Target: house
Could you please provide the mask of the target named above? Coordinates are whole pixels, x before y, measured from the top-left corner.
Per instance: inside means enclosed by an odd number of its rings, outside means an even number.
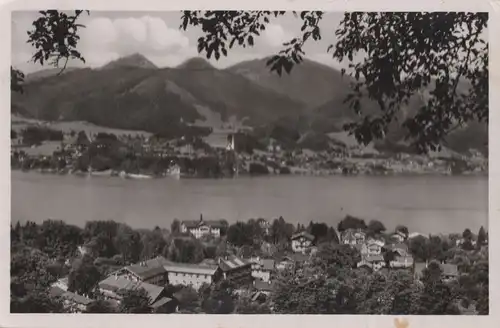
[[[442,277],[444,281],[449,281],[457,279],[459,277],[458,266],[454,264],[444,263],[439,263],[440,268],[442,272]],[[428,267],[428,263],[418,262],[414,264],[414,273],[415,279],[420,280],[423,278],[423,274],[425,269]]]
[[[357,267],[360,267],[365,266],[370,268],[374,271],[377,271],[384,267],[385,267],[385,261],[383,256],[381,255],[368,255],[364,257],[363,256],[361,261],[357,263]]]
[[[369,238],[368,239],[365,243],[361,245],[361,247],[360,251],[362,255],[380,255],[382,251],[383,246],[385,245],[385,241],[381,239]],[[359,244],[356,244],[354,247],[359,248],[355,246]]]
[[[398,243],[394,244],[390,244],[386,245],[383,247],[385,251],[393,252],[399,256],[404,257],[409,256],[409,250],[407,245],[403,243]]]
[[[115,274],[124,277],[130,281],[139,282],[146,282],[150,284],[160,285],[164,285],[167,281],[167,272],[165,268],[165,264],[171,263],[164,258],[165,257],[159,256],[158,257],[145,261],[140,262],[132,265],[127,266],[119,270]]]
[[[366,234],[364,231],[360,230],[348,229],[341,234],[341,243],[349,245],[364,244],[366,238]]]
[[[271,224],[270,222],[263,218],[259,218],[258,220],[257,218],[257,222],[259,226],[262,230],[265,235],[269,235],[270,234]]]
[[[87,306],[93,302],[93,300],[84,296],[62,289],[56,286],[52,286],[49,291],[49,295],[52,297],[61,299],[63,303],[64,308],[74,313],[83,312],[87,311]]]
[[[401,231],[396,231],[395,233],[391,235],[391,239],[395,240],[400,243],[404,242],[406,240],[407,236]]]
[[[274,271],[275,267],[275,261],[272,259],[261,259],[257,258],[255,259],[251,259],[252,265],[252,276],[253,278],[267,282],[270,280],[272,272]]]
[[[154,313],[174,313],[178,311],[178,307],[179,303],[176,299],[167,297],[163,297],[158,300],[150,305],[151,308]]]
[[[458,270],[458,266],[454,264],[445,263],[441,263],[440,266],[442,273],[443,280],[448,281],[454,280],[458,278],[459,274]]]
[[[293,268],[297,263],[303,264],[307,264],[311,259],[311,255],[300,253],[293,253],[292,255],[286,256],[283,257],[280,262],[276,263],[275,267],[276,267],[277,270],[285,270]]]
[[[115,274],[110,276],[98,283],[98,290],[103,294],[105,298],[114,300],[120,302],[123,297],[124,292],[134,290],[144,289],[148,296],[151,304],[153,304],[159,300],[164,296],[164,287],[159,286],[143,282],[137,281],[132,281],[123,276]]]
[[[310,234],[305,231],[302,231],[302,232],[295,234],[291,237],[291,241],[292,249],[295,252],[305,253],[312,245],[314,241],[314,236]]]
[[[218,265],[221,270],[223,279],[231,280],[234,283],[240,286],[250,284],[252,283],[252,264],[250,261],[246,261],[236,256],[233,255],[222,258],[222,257],[218,259]]]
[[[218,280],[220,273],[218,266],[201,264],[175,263],[171,262],[163,267],[166,270],[168,278],[168,283],[172,285],[180,285],[189,286],[196,290],[198,290],[204,283],[209,285]]]
[[[224,223],[221,221],[204,221],[201,215],[199,221],[192,220],[188,221],[183,221],[181,224],[181,233],[191,233],[194,237],[198,239],[206,235],[210,235],[214,237],[219,238],[221,234],[221,231],[224,227]]]
[[[413,257],[410,255],[406,255],[408,256],[395,256],[393,260],[391,261],[390,262],[390,267],[393,268],[409,268],[413,267],[414,261]]]
[[[61,289],[65,291],[68,291],[68,287],[69,285],[68,281],[68,277],[64,277],[59,279],[50,286],[55,287],[56,287]]]

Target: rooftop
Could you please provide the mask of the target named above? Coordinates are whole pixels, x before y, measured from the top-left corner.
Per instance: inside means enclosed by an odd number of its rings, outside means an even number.
[[[160,299],[152,304],[151,305],[152,308],[155,309],[160,307],[172,301],[173,299],[166,297],[164,297]]]
[[[247,266],[251,265],[251,262],[245,260],[233,255],[230,256],[225,258],[219,258],[219,267],[224,271],[228,271],[243,267],[249,265]]]
[[[209,221],[201,220],[189,220],[185,221],[182,221],[182,225],[183,224],[189,229],[196,228],[204,225],[209,226],[212,228],[222,228],[224,227],[224,223],[220,220],[207,220]]]
[[[291,239],[293,240],[298,238],[303,237],[312,241],[316,238],[311,234],[305,231],[301,231],[300,233],[295,233],[297,234],[292,235]]]
[[[72,292],[66,291],[58,287],[51,287],[49,294],[53,297],[60,297],[66,300],[71,301],[78,304],[87,305],[93,302],[93,300],[81,295]]]
[[[154,302],[162,292],[165,288],[154,285],[142,282],[134,282],[125,278],[126,277],[111,275],[99,283],[99,287],[104,290],[107,290],[118,294],[124,291],[144,289],[147,293],[149,297],[151,302]]]
[[[165,263],[164,267],[167,272],[190,273],[194,274],[198,274],[213,275],[217,271],[218,267],[213,265],[203,264],[196,264],[180,263],[170,262],[166,264]]]
[[[144,261],[125,267],[125,269],[131,272],[136,275],[142,279],[146,279],[146,280],[150,278],[161,274],[166,273],[164,266],[165,264],[169,263],[164,257],[161,256],[145,261]]]

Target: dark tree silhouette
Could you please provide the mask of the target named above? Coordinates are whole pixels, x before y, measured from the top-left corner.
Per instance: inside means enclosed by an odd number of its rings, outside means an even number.
[[[415,95],[427,89],[425,104],[414,117],[406,117],[402,123],[407,129],[407,136],[420,151],[438,148],[446,135],[470,120],[488,121],[488,45],[483,32],[487,27],[488,13],[442,12],[437,13],[419,12],[374,12],[366,13],[354,12],[345,14],[335,33],[339,41],[326,49],[339,61],[348,60],[353,92],[345,99],[354,111],[362,117],[362,99],[367,97],[379,104],[380,115],[365,116],[357,122],[345,124],[344,128],[354,134],[359,142],[367,144],[374,139],[385,137],[390,124],[398,120],[398,113]],[[254,40],[273,18],[287,14],[286,12],[252,11],[184,11],[181,27],[186,30],[189,26],[200,27],[203,33],[198,40],[198,50],[209,58],[213,55],[217,60],[222,55],[227,56],[228,50],[235,46],[253,46]],[[325,18],[322,11],[294,13],[302,22],[300,35],[283,44],[284,49],[268,61],[271,70],[281,75],[283,70],[290,74],[294,65],[301,63],[305,54],[304,45],[308,42],[321,40],[320,21]],[[360,62],[353,62],[354,56],[361,53],[367,56]],[[467,91],[462,91],[459,85],[462,81],[468,86]]]

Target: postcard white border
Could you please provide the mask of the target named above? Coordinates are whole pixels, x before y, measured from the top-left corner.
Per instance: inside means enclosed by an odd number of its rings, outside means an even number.
[[[495,129],[500,123],[499,105],[500,101],[500,28],[500,1],[470,0],[431,1],[427,0],[408,1],[300,0],[255,0],[251,1],[231,0],[184,0],[180,1],[156,0],[125,1],[113,0],[62,1],[46,0],[12,1],[0,0],[0,29],[2,42],[0,52],[0,123],[3,136],[0,140],[0,204],[2,223],[0,227],[0,258],[5,265],[0,270],[0,327],[51,327],[139,327],[144,326],[237,328],[242,327],[275,327],[283,325],[290,328],[297,327],[395,327],[394,318],[403,318],[409,322],[409,328],[458,327],[494,327],[496,319],[500,319],[499,276],[500,271],[499,254],[491,250],[497,249],[500,243],[496,238],[500,232],[500,190],[499,186],[500,166],[500,129]],[[293,10],[360,11],[482,11],[489,12],[490,58],[490,113],[489,204],[490,266],[490,316],[391,316],[345,315],[330,316],[318,315],[131,315],[78,314],[72,315],[56,314],[34,315],[9,313],[10,281],[9,269],[10,259],[9,243],[10,233],[10,158],[9,154],[10,144],[8,134],[10,127],[10,89],[11,23],[10,12],[14,10],[37,10],[48,9],[82,9],[116,11],[135,11],[217,9],[229,9],[250,10],[254,9]]]

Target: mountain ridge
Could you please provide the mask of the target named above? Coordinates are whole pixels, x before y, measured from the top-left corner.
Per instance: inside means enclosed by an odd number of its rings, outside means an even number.
[[[49,120],[84,120],[95,124],[117,128],[145,130],[155,133],[175,130],[184,124],[193,124],[204,121],[208,116],[219,117],[221,122],[238,121],[266,131],[288,131],[287,143],[290,135],[304,135],[312,131],[321,139],[322,135],[343,130],[343,124],[360,118],[343,101],[350,92],[350,77],[341,75],[340,71],[325,65],[309,60],[295,66],[291,72],[280,77],[275,73],[271,73],[266,65],[267,58],[244,61],[227,68],[219,69],[210,64],[206,59],[199,57],[190,58],[176,67],[161,68],[151,66],[145,57],[138,53],[111,62],[98,69],[82,68],[67,71],[60,75],[45,76],[35,79],[27,79],[24,94],[13,94],[11,111],[26,114]],[[453,149],[474,148],[487,142],[487,127],[483,124],[472,124],[461,131],[456,131],[450,138]],[[403,141],[405,130],[394,122],[388,138],[391,144]],[[416,112],[422,104],[416,95],[401,113],[402,118]],[[379,114],[378,106],[373,100],[363,99],[363,114]]]

